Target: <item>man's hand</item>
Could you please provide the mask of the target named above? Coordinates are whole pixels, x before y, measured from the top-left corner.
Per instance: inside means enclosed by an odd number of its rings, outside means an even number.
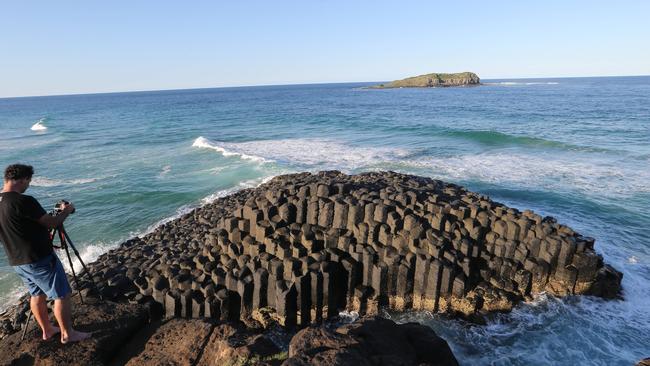
[[[74,204],[67,202],[69,203],[63,203],[63,207],[62,212],[64,212],[69,215],[75,211],[75,207]]]
[[[75,210],[75,206],[71,203],[66,203],[68,204],[63,204],[63,208],[59,214],[55,216],[48,214],[43,215],[38,221],[41,225],[49,229],[56,228],[60,226],[69,215]]]

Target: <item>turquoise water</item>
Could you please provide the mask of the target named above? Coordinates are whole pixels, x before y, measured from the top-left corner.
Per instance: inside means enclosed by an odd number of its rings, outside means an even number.
[[[371,170],[388,169],[447,180],[488,195],[509,205],[557,217],[583,234],[597,238],[596,247],[609,263],[624,272],[625,301],[607,302],[586,297],[557,300],[543,296],[509,314],[495,317],[483,328],[422,313],[392,314],[401,321],[417,320],[431,325],[449,341],[454,351],[465,364],[588,364],[627,365],[650,355],[650,103],[650,77],[492,80],[476,88],[365,90],[366,84],[337,84],[255,87],[0,99],[0,166],[20,161],[35,166],[36,174],[29,191],[48,209],[61,197],[75,202],[78,211],[65,223],[68,231],[87,262],[131,236],[145,233],[159,224],[219,196],[246,187],[256,186],[273,175],[308,170],[336,169],[353,173]],[[24,292],[2,252],[0,256],[0,309]]]

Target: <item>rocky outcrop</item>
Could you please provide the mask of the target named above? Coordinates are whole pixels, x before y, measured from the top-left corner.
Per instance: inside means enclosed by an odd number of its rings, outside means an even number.
[[[90,299],[84,304],[77,302],[75,296],[74,309],[75,327],[80,330],[93,333],[92,338],[83,342],[66,345],[61,345],[59,336],[54,336],[48,341],[41,340],[41,334],[35,321],[31,321],[25,339],[21,340],[22,332],[15,332],[0,341],[0,365],[89,365],[106,365],[126,343],[132,334],[146,325],[149,320],[149,312],[145,306],[135,304],[91,301]]]
[[[371,315],[383,307],[399,310],[420,309],[459,315],[478,320],[484,314],[495,311],[508,311],[518,302],[544,291],[555,295],[588,294],[606,297],[615,297],[620,289],[621,274],[603,263],[603,258],[594,251],[594,239],[582,236],[550,217],[542,217],[530,211],[520,212],[458,186],[430,179],[388,172],[350,176],[336,172],[280,176],[259,188],[242,191],[196,210],[142,238],[130,239],[119,248],[103,255],[91,266],[94,278],[105,296],[135,300],[152,299],[159,304],[167,317],[208,318],[230,320],[251,317],[255,309],[272,308],[283,326],[307,325],[336,315],[345,309]]]
[[[650,358],[645,358],[637,363],[636,366],[650,366]]]
[[[355,311],[362,315],[376,315],[380,308],[425,310],[457,316],[480,322],[485,314],[497,311],[509,311],[514,305],[541,292],[557,295],[587,294],[610,298],[619,296],[622,274],[604,263],[594,249],[594,239],[583,236],[552,218],[508,207],[456,185],[432,179],[389,172],[376,172],[350,176],[335,171],[280,176],[257,188],[244,190],[223,198],[161,226],[150,234],[129,240],[87,266],[100,294],[110,301],[144,306],[150,317],[207,319],[213,321],[278,322],[287,328],[304,327],[337,316],[341,310]],[[4,334],[12,334],[21,329],[28,308],[19,306],[9,309],[1,321]],[[85,296],[95,291],[85,275],[79,285]]]
[[[89,265],[94,280],[105,297],[116,301],[153,302],[166,318],[178,317],[235,320],[251,318],[258,309],[274,309],[276,318],[285,326],[303,326],[335,316],[342,310],[356,311],[363,315],[374,315],[383,307],[399,310],[420,309],[481,321],[482,315],[496,311],[508,311],[519,302],[544,291],[557,296],[587,294],[611,298],[619,294],[622,275],[604,262],[594,249],[594,239],[580,235],[552,218],[510,208],[458,186],[431,179],[389,172],[369,173],[351,176],[332,171],[315,174],[304,173],[277,177],[264,185],[228,196],[162,226],[144,237],[131,239]],[[81,285],[87,293],[92,287],[85,280]]]
[[[386,84],[382,84],[372,87],[375,88],[391,88],[414,87],[420,88],[431,87],[473,86],[472,85],[480,85],[480,78],[475,73],[469,72],[462,72],[460,73],[434,73],[417,76],[394,81]]]
[[[333,365],[356,365],[360,366],[381,365],[450,365],[459,365],[446,341],[438,337],[432,329],[416,323],[410,323],[399,325],[388,319],[375,317],[340,327],[334,331],[324,327],[309,327],[302,330],[293,337],[289,346],[289,357],[282,366]]]

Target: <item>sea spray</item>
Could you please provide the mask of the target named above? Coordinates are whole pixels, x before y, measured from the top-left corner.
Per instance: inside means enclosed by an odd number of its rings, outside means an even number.
[[[46,131],[48,128],[48,127],[44,125],[44,123],[46,119],[45,118],[41,118],[40,120],[33,125],[32,125],[30,129],[33,131],[42,132]]]
[[[255,161],[261,163],[268,162],[268,160],[262,157],[249,154],[239,151],[232,151],[224,147],[218,145],[218,143],[213,142],[201,136],[194,140],[192,147],[206,148],[218,151],[225,157],[238,157],[242,159]],[[231,144],[224,144],[228,146],[234,146]]]

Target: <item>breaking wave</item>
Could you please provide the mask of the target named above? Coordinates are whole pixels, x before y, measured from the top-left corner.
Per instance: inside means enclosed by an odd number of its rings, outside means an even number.
[[[192,145],[193,147],[204,148],[215,150],[221,153],[225,157],[237,156],[242,159],[250,160],[255,161],[261,163],[269,162],[267,159],[240,151],[237,148],[237,144],[217,142],[213,142],[201,136],[194,141]]]
[[[510,86],[517,86],[536,85],[557,85],[560,83],[558,82],[520,82],[508,81],[505,81],[501,82],[487,82],[482,84],[489,85]]]
[[[472,180],[495,184],[507,184],[527,187],[532,186],[550,190],[563,190],[567,188],[575,189],[590,195],[607,193],[609,195],[627,195],[637,193],[650,193],[650,187],[647,183],[650,179],[650,171],[642,171],[618,161],[604,162],[587,161],[582,159],[561,158],[544,155],[497,153],[484,153],[479,154],[444,157],[424,157],[420,159],[405,162],[406,165],[429,169],[435,175],[451,181],[466,180]]]
[[[100,178],[94,178],[78,179],[68,180],[52,179],[44,177],[34,177],[31,183],[32,186],[43,187],[51,187],[73,185],[78,185],[92,183],[98,180]]]
[[[349,171],[364,167],[368,167],[388,160],[393,161],[405,158],[411,154],[408,150],[398,148],[353,146],[340,142],[330,140],[306,138],[298,139],[263,140],[238,143],[223,143],[206,145],[206,139],[201,137],[195,141],[194,146],[209,147],[219,151],[225,150],[232,154],[247,156],[254,154],[261,161],[277,163],[310,169],[337,169],[345,171]]]
[[[337,141],[305,138],[297,139],[263,140],[238,143],[223,143],[223,148],[245,155],[254,154],[265,161],[271,161],[293,170],[312,170],[335,169],[347,172],[355,172],[378,169],[392,169],[409,171],[413,169],[424,170],[427,175],[451,181],[477,181],[492,184],[504,184],[527,187],[532,186],[543,189],[563,190],[568,188],[588,194],[628,195],[638,193],[650,193],[650,171],[643,171],[623,161],[612,159],[594,159],[587,157],[508,151],[449,156],[438,156],[424,155],[403,148],[356,146]],[[541,139],[505,135],[498,132],[480,131],[476,132],[451,132],[457,135],[479,140],[500,140],[499,143],[528,144],[543,146],[548,145],[571,148],[563,143]]]
[[[40,120],[33,125],[32,125],[30,129],[33,131],[38,131],[40,132],[45,131],[49,128],[43,124],[45,122],[46,118],[41,118]]]

